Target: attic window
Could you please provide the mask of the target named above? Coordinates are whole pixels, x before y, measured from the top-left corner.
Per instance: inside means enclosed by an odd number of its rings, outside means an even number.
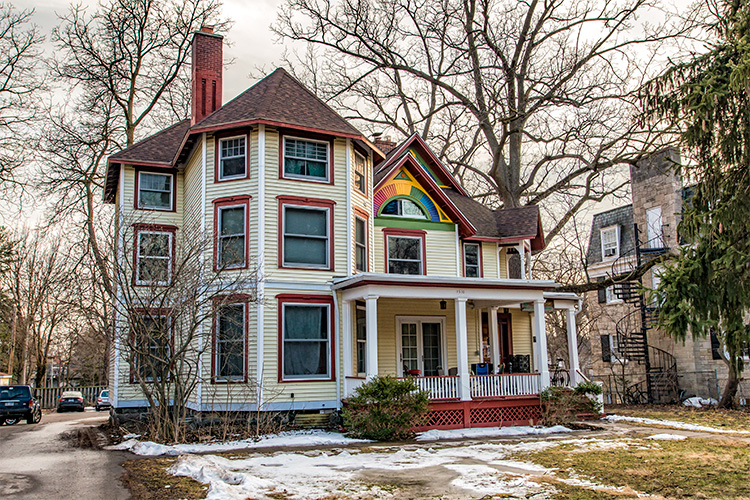
[[[619,245],[619,226],[614,226],[601,229],[601,239],[602,259],[610,259],[619,257],[620,252]]]
[[[367,194],[367,185],[365,172],[365,168],[366,162],[364,156],[356,152],[355,151],[354,158],[354,181],[356,189],[363,194]]]
[[[380,215],[389,216],[411,218],[426,219],[427,217],[421,208],[413,201],[406,199],[395,199],[386,204],[381,211]]]

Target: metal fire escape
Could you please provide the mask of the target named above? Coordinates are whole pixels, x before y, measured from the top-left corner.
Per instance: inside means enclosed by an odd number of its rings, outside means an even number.
[[[620,256],[612,265],[612,276],[615,281],[613,291],[616,297],[635,307],[633,311],[622,317],[616,324],[616,330],[618,343],[617,354],[623,361],[635,362],[644,366],[646,372],[632,375],[639,378],[636,382],[624,384],[624,402],[631,404],[650,403],[668,403],[677,399],[679,394],[676,359],[672,354],[648,343],[648,332],[658,324],[658,305],[647,301],[645,296],[642,277],[635,280],[628,279],[631,272],[668,251],[661,236],[642,245],[638,225],[634,224],[634,249]]]

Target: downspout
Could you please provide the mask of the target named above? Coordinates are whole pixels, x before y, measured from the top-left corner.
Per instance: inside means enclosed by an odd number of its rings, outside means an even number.
[[[206,133],[203,133],[201,138],[202,142],[201,190],[201,208],[200,231],[201,241],[206,242],[205,226],[206,208],[205,209],[206,197],[207,156],[207,138]],[[197,403],[198,411],[202,411],[203,358],[204,353],[203,348],[203,322],[199,324],[198,337],[198,369],[199,377],[197,387]],[[203,273],[205,262],[205,245],[200,254],[200,272]],[[210,355],[213,356],[213,351]]]
[[[258,216],[258,243],[256,288],[257,314],[256,329],[257,327],[256,346],[256,398],[257,406],[256,411],[260,411],[263,404],[263,377],[264,355],[264,273],[265,265],[264,260],[265,248],[265,141],[266,137],[264,124],[260,124],[258,130]]]
[[[335,332],[333,341],[334,345],[333,346],[334,350],[337,354],[336,359],[337,360],[336,365],[336,399],[337,409],[341,409],[342,379],[341,373],[342,357],[339,351],[339,340],[341,331],[340,326],[340,318],[338,301],[336,291],[332,289],[331,291],[333,300],[334,310]]]

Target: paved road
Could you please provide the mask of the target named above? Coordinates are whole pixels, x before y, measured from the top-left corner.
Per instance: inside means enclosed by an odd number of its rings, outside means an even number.
[[[50,413],[43,416],[41,424],[29,425],[22,421],[13,426],[0,426],[0,498],[24,499],[127,500],[130,494],[120,485],[119,478],[123,471],[120,464],[129,458],[128,453],[76,448],[60,438],[61,434],[82,426],[98,425],[106,421],[107,414],[88,411],[82,413]]]

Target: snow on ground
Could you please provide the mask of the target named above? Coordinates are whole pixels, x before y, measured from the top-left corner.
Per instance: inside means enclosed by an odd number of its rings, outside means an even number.
[[[668,420],[662,420],[646,418],[615,415],[608,415],[603,419],[614,422],[620,421],[642,423],[650,425],[658,425],[687,430],[695,431],[719,433],[746,433],[744,431],[725,429],[676,421]]]
[[[439,448],[424,444],[410,444],[399,447],[374,444],[364,449],[309,450],[292,452],[283,451],[271,454],[255,453],[244,457],[229,458],[212,455],[181,455],[168,471],[173,475],[190,477],[209,486],[207,499],[282,498],[297,499],[340,497],[351,499],[387,499],[406,497],[475,498],[491,495],[507,498],[551,498],[555,492],[553,486],[535,481],[536,477],[555,473],[538,465],[512,459],[520,453],[538,451],[566,444],[576,450],[599,450],[617,447],[640,446],[637,440],[605,440],[594,438],[541,440],[514,443],[494,442],[445,443],[445,447]],[[584,487],[607,488],[598,484],[588,483]]]
[[[647,439],[654,440],[683,440],[687,438],[686,436],[682,435],[671,434],[665,433],[658,434],[652,435],[647,437]]]
[[[142,441],[132,438],[107,448],[111,450],[128,450],[135,454],[144,456],[177,455],[188,453],[220,452],[244,449],[252,449],[278,447],[334,446],[362,443],[369,441],[349,438],[341,434],[316,430],[309,431],[294,431],[284,432],[274,435],[264,436],[257,440],[250,439],[238,441],[194,444],[163,445],[149,441]]]
[[[557,426],[549,427],[531,427],[527,426],[507,427],[474,428],[466,429],[440,430],[432,430],[419,433],[416,439],[419,441],[428,441],[452,439],[472,439],[486,437],[506,437],[530,435],[543,435],[557,433],[571,432],[571,430],[563,426]]]

